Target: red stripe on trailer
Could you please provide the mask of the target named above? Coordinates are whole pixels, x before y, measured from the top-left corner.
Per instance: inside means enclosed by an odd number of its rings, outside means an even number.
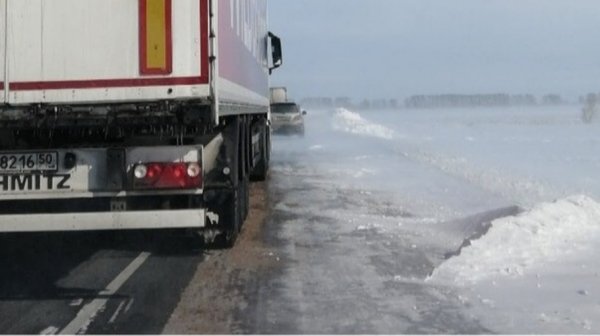
[[[30,82],[10,83],[10,90],[15,91],[45,90],[62,89],[82,89],[105,88],[134,87],[165,86],[171,85],[175,86],[207,84],[202,77],[177,77],[175,78],[150,78],[128,79],[89,80],[73,81],[60,81]]]
[[[0,90],[3,90],[4,88],[4,83],[2,82],[0,82]]]
[[[74,89],[113,88],[134,87],[168,86],[171,85],[177,86],[188,85],[203,85],[209,83],[209,4],[208,0],[199,0],[200,4],[200,35],[202,43],[200,59],[201,68],[201,72],[198,77],[173,77],[151,78],[110,79],[98,79],[78,80],[56,81],[20,82],[8,82],[9,90],[16,91],[49,90]]]

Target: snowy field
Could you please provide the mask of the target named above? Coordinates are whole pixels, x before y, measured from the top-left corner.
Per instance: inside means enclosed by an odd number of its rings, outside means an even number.
[[[427,250],[428,258],[436,266],[432,274],[414,281],[450,288],[468,316],[479,321],[490,330],[501,333],[600,333],[600,262],[596,257],[600,249],[600,124],[583,124],[579,106],[542,108],[418,110],[357,112],[344,109],[308,112],[306,138],[277,138],[274,145],[275,173],[306,176],[306,183],[320,184],[325,188],[355,190],[369,202],[353,205],[354,210],[331,215],[352,225],[353,230],[377,230],[400,240],[410,235],[412,244]],[[475,215],[511,207],[520,209],[517,215],[495,219],[467,244],[462,243],[479,223],[466,225],[466,219]],[[462,245],[460,251],[451,257],[443,253]],[[286,164],[300,161],[300,166]]]

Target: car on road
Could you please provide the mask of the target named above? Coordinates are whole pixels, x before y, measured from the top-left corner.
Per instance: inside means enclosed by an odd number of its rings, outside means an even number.
[[[271,116],[273,132],[277,134],[297,134],[303,136],[305,132],[304,117],[308,112],[302,110],[299,105],[293,102],[285,102],[283,103],[279,103],[271,104]]]

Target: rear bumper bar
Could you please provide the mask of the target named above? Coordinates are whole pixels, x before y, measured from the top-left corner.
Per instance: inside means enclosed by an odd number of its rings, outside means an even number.
[[[151,229],[182,229],[191,228],[200,229],[206,226],[206,212],[203,208],[193,210],[138,211],[122,212],[102,212],[55,214],[48,214],[4,215],[0,216],[0,232],[9,233],[38,232],[81,231],[122,230]]]

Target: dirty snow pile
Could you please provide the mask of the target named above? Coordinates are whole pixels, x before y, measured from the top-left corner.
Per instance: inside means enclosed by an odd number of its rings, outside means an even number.
[[[494,279],[501,277],[515,278],[526,274],[531,270],[576,254],[580,252],[589,253],[600,246],[600,203],[586,196],[573,196],[556,202],[542,204],[527,213],[494,221],[488,233],[480,239],[471,242],[471,246],[463,248],[460,255],[446,261],[432,275],[431,280],[460,285],[472,285],[483,280]]]
[[[365,119],[359,114],[348,110],[344,108],[337,108],[333,117],[333,130],[346,132],[354,134],[379,138],[389,140],[394,139],[394,131],[384,126],[369,121]]]

